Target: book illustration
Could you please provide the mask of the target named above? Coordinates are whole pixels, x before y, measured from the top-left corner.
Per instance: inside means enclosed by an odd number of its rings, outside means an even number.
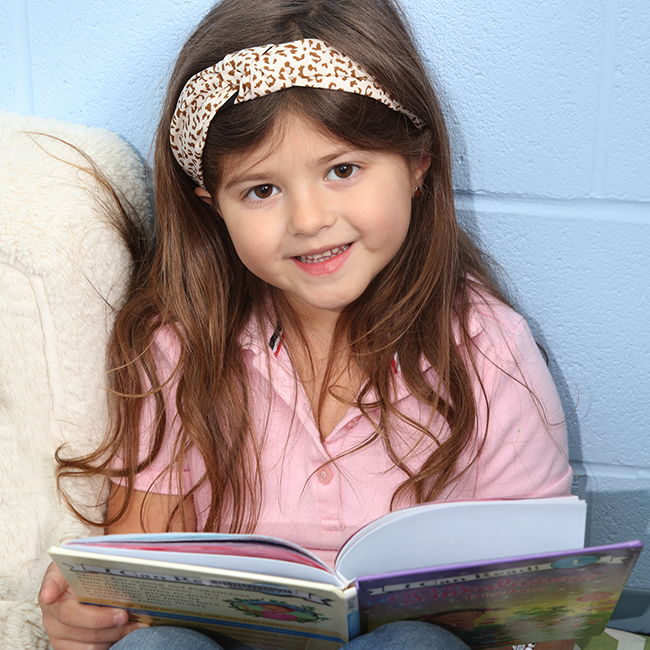
[[[473,630],[476,626],[476,620],[482,617],[488,610],[482,608],[478,609],[458,609],[446,610],[430,614],[425,614],[409,620],[420,620],[434,624],[445,628],[451,631],[462,630]]]
[[[600,634],[605,627],[639,551],[638,544],[622,544],[615,547],[602,547],[546,557],[512,559],[507,562],[497,562],[433,569],[428,574],[407,572],[396,575],[370,577],[358,580],[361,631],[369,631],[400,616],[407,619],[431,622],[452,631],[471,647],[478,648],[524,642],[532,638],[538,642],[561,638],[581,638]]]
[[[315,611],[313,606],[297,606],[289,604],[284,601],[246,600],[237,598],[235,599],[226,601],[235,609],[250,616],[259,617],[276,620],[289,621],[293,621],[303,623],[329,619],[320,614]]]

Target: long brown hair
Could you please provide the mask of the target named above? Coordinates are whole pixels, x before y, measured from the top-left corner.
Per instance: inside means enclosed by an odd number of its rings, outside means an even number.
[[[358,148],[400,153],[410,166],[425,154],[432,160],[413,205],[409,232],[399,252],[357,301],[347,307],[338,322],[333,345],[343,347],[366,380],[354,404],[367,416],[370,409],[380,408],[370,443],[379,436],[393,462],[404,471],[404,480],[393,496],[393,504],[432,501],[468,468],[457,466],[460,455],[483,437],[476,430],[477,406],[472,388],[473,362],[467,324],[473,286],[503,300],[481,252],[457,224],[454,208],[449,140],[441,107],[399,7],[390,0],[223,0],[210,11],[184,46],[173,72],[157,135],[154,164],[157,215],[155,256],[137,269],[129,300],[117,318],[108,353],[111,383],[110,410],[113,422],[104,445],[92,455],[71,460],[60,458],[59,478],[85,473],[124,477],[128,499],[112,521],[121,517],[132,494],[134,475],[152,463],[161,448],[169,418],[161,392],[165,379],[158,376],[150,342],[161,325],[172,327],[182,350],[174,378],[178,382],[175,405],[182,427],[174,446],[174,463],[182,463],[189,449],[196,448],[204,461],[212,499],[205,530],[221,529],[230,521],[230,531],[253,530],[260,501],[259,451],[249,415],[249,386],[238,340],[251,317],[260,321],[295,318],[282,296],[251,274],[238,258],[224,224],[213,209],[194,195],[194,184],[174,160],[169,144],[169,125],[180,91],[191,76],[228,54],[248,47],[307,38],[321,39],[362,65],[396,101],[427,124],[420,130],[405,116],[370,98],[337,91],[293,88],[220,111],[210,126],[203,159],[207,190],[214,196],[224,173],[222,162],[227,153],[251,151],[267,140],[281,116],[297,112],[327,133]],[[404,382],[414,396],[442,416],[450,432],[441,438],[429,423],[409,422],[431,441],[431,452],[421,468],[410,469],[393,445],[391,422],[406,418],[392,402],[392,361],[397,353]],[[137,442],[144,399],[156,400],[155,430],[150,448],[143,454]],[[422,357],[430,363],[438,380],[432,386],[422,371]],[[110,461],[118,449],[125,469],[114,469]],[[334,390],[326,380],[321,398]]]

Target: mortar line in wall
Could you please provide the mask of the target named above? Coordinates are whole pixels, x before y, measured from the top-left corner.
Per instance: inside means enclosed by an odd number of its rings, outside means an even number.
[[[627,223],[641,223],[650,225],[650,201],[639,201],[615,199],[562,199],[525,197],[518,195],[492,194],[476,194],[464,191],[455,192],[456,207],[461,211],[481,213],[511,214],[542,217],[552,217],[565,219],[582,218]]]
[[[600,197],[604,196],[606,191],[607,161],[610,138],[611,119],[612,115],[618,33],[620,16],[619,7],[619,0],[606,0],[603,13],[602,42],[600,68],[600,78],[595,135],[593,145],[592,180],[591,192],[593,196]]]
[[[14,74],[15,94],[15,107],[17,112],[30,115],[34,115],[34,94],[32,68],[31,45],[29,22],[29,0],[13,0],[11,9],[15,44],[14,48],[15,60]]]
[[[578,476],[584,476],[594,478],[608,478],[632,480],[650,480],[650,468],[633,466],[619,465],[601,463],[579,462],[572,461],[571,465]]]

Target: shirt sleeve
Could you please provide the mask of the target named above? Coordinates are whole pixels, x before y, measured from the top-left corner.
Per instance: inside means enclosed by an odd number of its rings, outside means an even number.
[[[165,406],[166,426],[163,445],[152,463],[136,475],[134,485],[135,490],[167,494],[179,494],[179,480],[182,481],[183,491],[187,492],[191,488],[190,471],[187,463],[180,469],[174,461],[176,443],[180,433],[181,427],[176,406],[177,379],[174,375],[180,356],[179,340],[170,328],[163,327],[156,335],[152,343],[151,351],[155,362],[158,379],[163,385],[161,391]],[[155,431],[156,408],[155,397],[145,398],[142,410],[138,434],[139,460],[145,459],[152,445]],[[123,467],[123,459],[118,450],[112,467]],[[118,477],[111,479],[118,484],[123,484],[125,480]],[[150,386],[145,377],[145,390],[149,390]]]
[[[478,445],[482,444],[473,475],[475,479],[475,498],[523,498],[560,496],[570,494],[572,479],[572,471],[568,459],[567,433],[562,405],[547,365],[524,319],[501,303],[494,307],[486,306],[487,313],[479,315],[483,327],[473,339],[478,375],[475,380],[475,391],[478,402]]]

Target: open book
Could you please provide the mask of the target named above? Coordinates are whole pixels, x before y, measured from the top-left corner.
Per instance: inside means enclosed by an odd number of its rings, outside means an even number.
[[[333,570],[306,549],[284,541],[263,536],[198,533],[118,535],[78,539],[49,551],[81,602],[129,608],[131,618],[154,624],[172,624],[198,628],[228,648],[250,648],[256,650],[334,650],[349,640],[388,622],[407,619],[428,621],[448,628],[474,648],[591,636],[602,632],[641,549],[640,541],[604,547],[583,549],[587,505],[574,496],[548,499],[445,502],[416,506],[388,514],[356,532],[340,550]]]

